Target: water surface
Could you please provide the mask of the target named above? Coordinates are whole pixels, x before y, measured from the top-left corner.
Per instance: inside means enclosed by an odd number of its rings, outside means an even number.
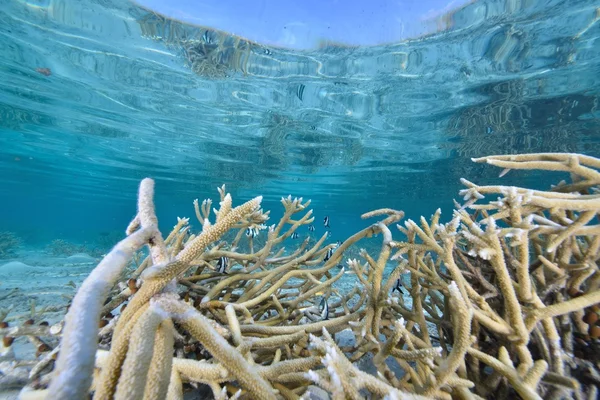
[[[92,240],[99,232],[123,229],[134,212],[138,180],[149,175],[157,180],[157,207],[164,232],[175,223],[175,216],[193,216],[192,199],[217,196],[216,187],[225,183],[238,203],[258,194],[265,195],[265,207],[279,211],[278,198],[290,194],[312,198],[318,219],[327,214],[348,235],[363,224],[356,219],[360,213],[382,206],[404,209],[412,217],[431,214],[438,206],[449,212],[463,177],[479,183],[496,183],[499,170],[471,163],[471,157],[502,153],[565,151],[600,156],[599,104],[600,74],[600,1],[476,1],[446,16],[447,25],[436,34],[386,46],[352,47],[331,44],[308,52],[273,48],[220,32],[176,22],[124,1],[96,0],[0,1],[0,230],[13,230],[31,242],[55,239]],[[512,171],[502,182],[543,187],[551,183],[535,174]]]

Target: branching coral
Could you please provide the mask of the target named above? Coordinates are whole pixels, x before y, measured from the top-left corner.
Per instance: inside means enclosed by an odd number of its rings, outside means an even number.
[[[4,232],[0,232],[0,258],[5,258],[9,256],[14,255],[14,251],[22,244],[22,240],[15,233],[6,231]]]
[[[595,398],[599,382],[598,357],[600,282],[597,262],[600,257],[599,199],[600,159],[571,154],[533,154],[516,156],[495,156],[475,160],[508,169],[538,169],[569,172],[573,182],[560,184],[545,192],[506,186],[480,186],[464,180],[464,205],[457,204],[452,220],[443,225],[439,210],[430,219],[396,225],[405,238],[395,241],[392,226],[403,218],[403,212],[383,208],[362,216],[380,219],[339,245],[327,244],[326,234],[310,247],[307,241],[287,253],[282,243],[302,226],[313,222],[312,211],[303,199],[283,198],[284,215],[278,223],[266,228],[268,214],[260,210],[261,197],[234,208],[230,194],[220,187],[220,206],[211,221],[211,201],[193,202],[203,230],[190,236],[187,219],[180,219],[166,240],[161,236],[154,210],[152,180],[146,179],[140,185],[137,216],[127,229],[128,236],[113,249],[82,284],[65,319],[60,347],[51,352],[59,355],[53,371],[47,371],[53,357],[47,356],[33,368],[35,378],[22,393],[22,397],[84,399],[90,391],[96,399],[124,398],[179,399],[199,384],[208,385],[216,398],[290,399],[307,398],[317,385],[335,399],[385,398],[389,399],[454,398]],[[361,250],[360,259],[347,259],[348,251],[366,238],[381,234],[383,241],[378,255]],[[149,246],[149,254],[129,279],[121,282],[126,264],[143,245]],[[3,337],[50,334],[45,330],[33,331],[4,327]],[[354,289],[341,293],[335,285],[348,272],[355,277]],[[239,251],[242,240],[249,240],[249,252]],[[263,241],[245,233],[249,229],[265,237]],[[218,242],[231,230],[232,243]],[[371,365],[377,373],[368,374],[363,366]],[[499,199],[483,202],[488,195],[499,195]],[[216,268],[227,259],[226,270]],[[349,331],[355,340],[345,340]],[[341,261],[347,268],[337,269]]]

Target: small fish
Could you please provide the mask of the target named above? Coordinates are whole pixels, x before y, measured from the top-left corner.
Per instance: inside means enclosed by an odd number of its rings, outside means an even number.
[[[210,44],[214,42],[214,40],[212,36],[212,32],[208,30],[206,31],[205,31],[202,37],[202,39],[206,44]]]
[[[325,297],[323,297],[320,303],[320,313],[322,320],[328,320],[329,314],[329,310],[327,301]]]
[[[249,237],[253,238],[257,236],[258,236],[259,232],[257,229],[247,228],[246,232],[246,236]]]
[[[314,225],[309,225],[308,229],[310,233],[311,232],[314,232],[315,230],[315,229]]]
[[[267,55],[272,55],[272,51],[270,49],[266,48],[263,51],[264,54]]]
[[[51,68],[46,68],[38,67],[40,68],[36,68],[36,72],[37,72],[45,76],[50,76],[52,73],[50,69]]]
[[[296,92],[297,97],[302,101],[303,101],[303,94],[305,89],[305,85],[304,84],[300,84],[297,89]]]
[[[404,290],[402,288],[402,282],[400,278],[398,278],[392,290],[392,294],[394,291],[398,291],[400,295],[404,294]]]
[[[299,238],[299,234],[297,232],[293,232],[290,237],[293,239],[297,239]]]
[[[336,248],[341,246],[342,244],[342,242],[338,240],[336,243]]]
[[[329,226],[330,221],[329,216],[325,216],[324,221],[324,226],[328,228],[330,228],[330,224]]]
[[[223,256],[221,257],[220,257],[216,265],[217,267],[217,271],[220,273],[224,273],[226,275],[229,262],[229,258],[224,256]]]
[[[327,252],[323,261],[326,262],[331,258],[334,252],[334,250],[333,248],[329,248],[327,251]]]

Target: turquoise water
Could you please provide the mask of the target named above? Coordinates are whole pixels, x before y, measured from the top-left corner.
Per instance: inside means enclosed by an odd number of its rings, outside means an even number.
[[[449,15],[438,34],[390,45],[359,48],[332,45],[306,52],[267,47],[217,32],[168,20],[123,0],[37,1],[0,0],[0,231],[16,232],[26,246],[43,247],[56,238],[76,243],[97,243],[123,230],[135,212],[135,193],[141,177],[156,178],[156,201],[161,227],[165,235],[179,216],[194,216],[192,200],[218,197],[216,187],[226,183],[237,205],[256,195],[265,195],[264,208],[273,209],[272,222],[281,214],[280,197],[290,194],[313,199],[318,233],[323,232],[322,217],[330,216],[333,234],[341,240],[366,224],[357,217],[363,212],[380,207],[403,209],[412,219],[441,207],[447,220],[462,177],[478,183],[497,183],[546,187],[551,181],[539,174],[513,171],[500,181],[497,169],[472,163],[469,158],[492,154],[562,151],[600,156],[600,10],[600,1],[476,1]]]

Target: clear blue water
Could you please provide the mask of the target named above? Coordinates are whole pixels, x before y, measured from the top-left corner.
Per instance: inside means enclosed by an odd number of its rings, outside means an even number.
[[[565,151],[600,156],[600,1],[476,1],[449,15],[446,28],[437,34],[391,45],[362,48],[331,46],[308,52],[271,48],[220,33],[168,20],[121,0],[35,1],[0,0],[0,231],[14,231],[29,245],[42,246],[56,238],[89,243],[111,231],[122,232],[135,212],[135,192],[140,179],[149,175],[156,179],[158,217],[165,234],[180,216],[193,216],[192,200],[218,196],[216,187],[226,183],[237,204],[262,193],[275,221],[280,213],[279,197],[290,194],[312,199],[319,230],[323,216],[330,215],[333,233],[343,238],[365,225],[357,216],[378,206],[403,209],[412,219],[441,207],[447,218],[463,177],[478,183],[499,183],[497,169],[471,163],[471,157],[503,153]],[[544,175],[513,171],[501,180],[508,184],[546,187],[551,182]]]

